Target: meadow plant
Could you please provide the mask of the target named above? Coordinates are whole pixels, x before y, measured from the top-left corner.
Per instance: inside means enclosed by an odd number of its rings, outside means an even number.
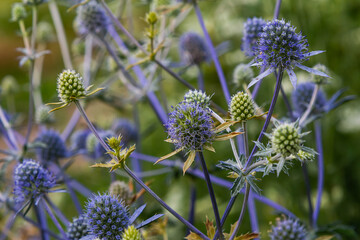
[[[320,62],[312,68],[305,66],[306,61],[323,51],[313,51],[305,36],[287,19],[278,19],[282,0],[277,0],[272,20],[249,16],[236,16],[244,22],[242,35],[234,45],[242,56],[232,65],[236,68],[230,70],[220,58],[221,47],[215,47],[213,39],[221,39],[204,19],[202,8],[215,3],[195,0],[114,1],[108,3],[104,0],[64,1],[25,0],[12,4],[11,21],[18,24],[24,47],[18,49],[21,54],[20,65],[28,70],[29,106],[27,117],[16,120],[18,103],[11,98],[20,88],[12,76],[2,81],[0,96],[7,104],[0,103],[0,135],[5,145],[1,145],[1,177],[12,172],[12,180],[1,185],[0,204],[10,216],[4,225],[0,240],[13,236],[20,237],[11,229],[20,227],[14,220],[19,218],[37,228],[40,239],[98,240],[185,239],[192,240],[205,239],[236,240],[247,239],[297,240],[314,239],[357,239],[356,233],[343,225],[343,233],[318,222],[323,197],[325,168],[321,120],[328,112],[355,98],[351,95],[340,99],[345,90],[341,89],[330,98],[326,98],[324,86],[331,83],[328,79],[331,72]],[[288,206],[279,205],[287,195],[274,196],[261,189],[275,182],[269,175],[291,179],[299,169],[296,163],[301,164],[306,191],[308,219],[297,217]],[[64,69],[58,76],[45,70],[44,59],[58,55],[47,50],[49,44],[58,41]],[[76,36],[70,49],[62,18],[73,18]],[[307,167],[317,161],[317,176],[316,196],[312,196],[314,191]],[[282,86],[285,71],[293,87],[290,102]],[[52,22],[38,22],[40,8],[49,7]],[[286,107],[286,114],[282,115],[275,110],[280,91]],[[298,83],[297,67],[309,73],[307,82]],[[273,74],[276,81],[273,87],[264,90],[262,79],[269,78]],[[44,101],[42,83],[46,79],[52,79],[51,87]],[[257,100],[258,91],[273,96],[264,102]],[[134,6],[154,10],[143,15],[144,11],[131,11]],[[255,200],[259,201],[267,211],[257,211]],[[64,3],[68,10],[60,13],[58,3]],[[242,199],[241,208],[233,207],[238,198]],[[275,220],[271,226],[263,222],[265,218]],[[260,131],[255,131],[256,122],[263,124]],[[27,123],[25,130],[17,127],[18,123]],[[142,35],[134,31],[134,26],[141,29]],[[172,49],[179,49],[179,56],[175,56]],[[193,8],[196,20],[189,16]],[[229,48],[224,48],[222,54],[229,54]],[[184,25],[188,18],[192,21],[190,25]],[[281,189],[282,182],[277,180],[276,184]],[[185,188],[182,179],[189,180]],[[199,25],[199,34],[193,25]],[[195,76],[191,66],[196,66]],[[163,145],[163,140],[173,145]],[[83,179],[77,178],[83,174],[87,176]],[[52,104],[62,105],[53,109]],[[215,72],[209,72],[213,64]]]

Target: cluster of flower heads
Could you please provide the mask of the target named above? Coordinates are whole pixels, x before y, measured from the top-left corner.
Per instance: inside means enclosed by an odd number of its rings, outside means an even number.
[[[204,62],[208,61],[209,57],[208,49],[204,40],[201,36],[196,33],[192,32],[190,32],[183,34],[180,38],[179,43],[179,47],[180,55],[182,59],[183,63],[188,64],[186,65],[191,65],[195,64],[198,65]]]
[[[244,54],[250,57],[253,57],[255,54],[256,48],[257,50],[258,41],[263,30],[264,25],[267,24],[265,20],[261,18],[260,18],[255,17],[247,19],[247,20],[244,25],[243,35],[242,42],[242,50],[246,53]]]
[[[51,161],[54,162],[62,158],[68,157],[69,154],[66,146],[59,133],[53,130],[45,130],[41,132],[40,132],[39,136],[35,140],[39,146],[35,149],[37,155],[40,161],[47,162]]]
[[[50,189],[55,186],[55,179],[52,174],[38,163],[30,159],[25,159],[23,162],[18,164],[15,169],[14,174],[14,188],[15,202],[22,203],[26,200],[32,200],[36,201],[44,194],[48,193]]]
[[[73,220],[69,225],[67,230],[66,235],[69,240],[80,240],[81,238],[90,234],[90,229],[87,218],[83,215],[81,215],[78,217],[73,219]]]
[[[272,226],[270,231],[269,232],[269,236],[271,240],[305,240],[308,234],[306,229],[305,226],[300,223],[297,219],[287,218],[284,217],[283,219],[279,218],[276,219],[276,224]]]

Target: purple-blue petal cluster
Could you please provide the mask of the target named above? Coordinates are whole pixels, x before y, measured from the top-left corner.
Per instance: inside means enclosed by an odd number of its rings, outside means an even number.
[[[298,116],[302,115],[306,110],[307,109],[312,97],[314,89],[315,89],[315,83],[309,82],[305,82],[307,83],[303,83],[299,84],[297,88],[293,91],[292,95],[292,99],[293,105],[295,112]],[[319,89],[316,98],[311,114],[318,114],[324,112],[327,102],[325,95],[321,89]]]
[[[73,133],[71,137],[71,148],[76,151],[82,150],[86,150],[86,139],[89,135],[92,132],[88,129],[81,129],[83,130],[79,130]]]
[[[15,198],[15,202],[21,203],[32,198],[35,199],[41,195],[48,192],[51,188],[55,186],[55,180],[52,174],[38,163],[30,159],[25,159],[23,162],[18,164],[15,169],[14,174],[14,191],[13,191]]]
[[[215,134],[213,128],[214,123],[211,117],[209,109],[195,102],[187,102],[183,101],[177,105],[171,113],[169,113],[169,118],[166,126],[169,137],[173,140],[177,148],[182,148],[193,150],[200,150],[204,144],[211,144],[214,138]]]
[[[42,132],[41,132],[35,141],[41,144],[42,144],[42,146],[36,147],[35,151],[40,161],[46,162],[49,161],[56,161],[61,158],[64,158],[68,156],[68,152],[65,144],[58,132],[57,132],[53,130],[46,130]]]
[[[90,234],[90,231],[88,222],[87,218],[83,215],[81,215],[78,217],[73,219],[73,220],[69,225],[67,230],[66,235],[69,240],[80,240],[81,238]]]
[[[122,232],[128,227],[130,218],[126,205],[125,207],[121,201],[120,201],[115,197],[108,194],[101,194],[95,195],[88,201],[86,208],[86,213],[85,215],[88,221],[90,228],[91,234],[95,235],[99,238],[105,240],[116,240],[121,239]]]
[[[187,32],[180,37],[179,44],[179,50],[181,58],[184,63],[188,65],[196,64],[200,64],[207,61],[209,58],[209,53],[206,44],[204,40],[201,36],[196,33],[192,32]]]
[[[263,30],[263,28],[266,24],[265,20],[261,18],[254,17],[252,18],[248,18],[244,25],[243,35],[242,42],[242,49],[245,53],[245,55],[251,57],[255,55],[255,51],[258,45],[258,41]]]
[[[260,38],[258,42],[258,47],[255,52],[255,58],[257,62],[261,62],[263,66],[273,68],[280,68],[286,69],[290,68],[295,64],[299,64],[308,59],[307,55],[308,51],[308,45],[307,41],[304,36],[300,33],[295,33],[295,28],[289,23],[282,20],[277,20],[277,19],[268,22],[263,28],[263,32],[260,34]]]
[[[297,220],[289,218],[287,219],[282,219],[278,218],[276,221],[276,225],[273,225],[270,232],[269,231],[269,236],[271,240],[305,240],[307,236],[307,231],[305,227]]]

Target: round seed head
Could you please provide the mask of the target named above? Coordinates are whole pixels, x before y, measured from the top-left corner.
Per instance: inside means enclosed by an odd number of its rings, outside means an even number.
[[[195,103],[189,103],[184,101],[177,105],[171,113],[169,113],[169,118],[166,126],[169,137],[174,140],[177,148],[185,147],[185,149],[196,150],[200,150],[204,144],[212,144],[215,134],[213,130],[213,121],[210,114],[209,109]]]
[[[58,132],[57,132],[53,130],[45,130],[39,134],[35,141],[40,143],[43,145],[35,148],[37,149],[35,149],[37,155],[40,160],[45,162],[50,161],[56,161],[61,158],[64,158],[68,156],[68,152],[65,144]]]
[[[253,117],[255,112],[254,102],[248,94],[241,91],[240,91],[232,97],[229,108],[230,113],[232,120],[237,121],[246,121]]]
[[[88,220],[89,225],[91,233],[97,237],[104,240],[110,240],[121,239],[121,235],[124,230],[129,226],[129,222],[130,218],[127,208],[124,204],[115,197],[108,194],[100,194],[94,196],[89,199],[86,208],[86,213],[85,215]]]
[[[116,181],[112,183],[111,184],[109,190],[110,195],[111,195],[118,198],[120,201],[120,199],[124,200],[127,205],[129,205],[130,204],[132,200],[134,195],[132,191],[130,189],[129,185],[123,181]]]
[[[312,74],[312,81],[316,84],[320,85],[327,84],[329,78],[324,77],[319,75]],[[329,70],[325,65],[321,64],[317,64],[312,68],[319,71],[320,71],[329,75],[330,71]]]
[[[65,70],[60,74],[59,75],[57,81],[57,88],[58,96],[63,103],[69,103],[85,96],[86,92],[84,86],[83,80],[80,74],[75,72],[74,70]]]
[[[308,46],[307,40],[303,37],[301,33],[296,33],[295,28],[289,23],[287,23],[283,20],[273,20],[268,22],[263,28],[263,32],[261,33],[260,38],[258,42],[258,47],[255,52],[255,58],[257,62],[262,62],[262,66],[277,68],[281,67],[285,69],[290,67],[296,63],[301,63],[309,58],[305,57],[308,52],[307,46]]]
[[[196,33],[190,32],[184,34],[180,37],[179,44],[179,48],[180,54],[182,61],[188,65],[196,64],[200,64],[208,60],[209,59],[209,55],[207,47],[202,37]]]
[[[101,5],[95,1],[91,1],[86,4],[82,5],[78,8],[77,14],[76,21],[77,28],[80,34],[85,35],[89,34],[93,34],[97,36],[102,37],[107,33],[107,29],[111,22]]]
[[[68,227],[68,229],[66,235],[69,240],[79,240],[83,237],[89,235],[90,231],[89,225],[87,220],[85,216],[84,215],[80,215],[78,218],[74,218],[73,220]]]
[[[251,67],[247,64],[239,64],[235,69],[233,75],[233,83],[238,87],[239,87],[244,83],[249,83],[254,77],[254,73]]]
[[[275,152],[280,154],[284,157],[287,157],[293,154],[296,154],[300,149],[301,140],[300,137],[299,132],[299,128],[295,128],[294,123],[288,124],[290,123],[282,123],[273,130],[271,139],[271,143],[273,148]]]
[[[292,94],[292,100],[295,112],[300,116],[306,111],[311,100],[315,87],[315,83],[309,82],[305,82],[307,83],[303,83],[299,84]],[[318,114],[324,112],[327,101],[325,95],[321,89],[319,89],[316,98],[311,114]]]
[[[30,159],[25,159],[22,163],[18,163],[15,169],[14,174],[14,190],[15,202],[19,203],[23,203],[24,201],[32,198],[35,199],[41,195],[48,192],[51,188],[55,186],[55,180],[51,173],[49,172],[38,163]]]
[[[55,35],[52,27],[50,23],[46,22],[42,21],[44,22],[39,22],[37,28],[37,40],[41,42],[50,42],[54,40],[55,39]]]
[[[242,42],[242,49],[245,53],[245,55],[251,57],[255,55],[255,51],[258,46],[258,41],[262,32],[264,26],[265,26],[266,22],[265,20],[261,18],[254,17],[252,18],[248,18],[244,25],[243,35]]]
[[[205,93],[200,90],[189,90],[184,96],[184,101],[190,103],[196,103],[201,105],[204,107],[209,107],[210,103],[210,97],[205,94]]]
[[[127,229],[126,228],[123,234],[122,235],[122,240],[142,240],[141,234],[139,230],[136,229],[134,225],[129,226]]]
[[[270,231],[269,232],[269,236],[271,240],[305,240],[307,235],[307,231],[303,225],[297,220],[289,218],[290,219],[283,219],[277,218],[276,220],[276,224],[272,226]]]
[[[48,112],[52,109],[50,107],[46,105],[41,105],[43,106],[38,107],[35,113],[35,119],[37,124],[46,124],[54,122],[55,118],[54,119],[54,115],[51,111],[51,113]]]
[[[25,18],[26,18],[27,15],[26,10],[23,4],[19,2],[18,3],[14,3],[12,6],[11,13],[11,21],[16,22],[21,20]]]

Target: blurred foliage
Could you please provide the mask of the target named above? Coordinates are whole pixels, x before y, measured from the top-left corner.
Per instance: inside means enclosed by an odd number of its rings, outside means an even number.
[[[326,50],[326,53],[313,57],[304,65],[313,66],[319,62],[327,66],[331,71],[331,84],[324,88],[328,96],[345,86],[349,88],[347,94],[359,95],[360,91],[360,0],[314,0],[312,1],[283,1],[280,12],[280,17],[290,21],[308,38],[309,50]],[[360,100],[358,99],[332,112],[322,119],[325,160],[325,186],[319,220],[319,225],[325,225],[337,222],[355,227],[360,233],[360,161],[360,148],[357,147],[360,134]],[[199,2],[208,28],[213,41],[216,45],[228,40],[231,44],[231,50],[220,58],[227,78],[230,85],[235,65],[249,61],[240,50],[242,31],[242,23],[249,17],[256,16],[271,20],[276,0],[210,0]],[[0,79],[9,74],[16,78],[20,87],[14,95],[16,110],[21,113],[18,129],[25,125],[28,99],[27,85],[28,79],[27,70],[18,66],[18,53],[15,48],[23,46],[16,23],[10,21],[10,11],[13,0],[1,0],[0,5]],[[203,223],[207,214],[213,219],[211,207],[204,181],[181,176],[180,170],[173,173],[152,178],[151,188],[182,215],[187,216],[190,196],[191,182],[195,182],[197,187],[196,224],[202,230],[206,230]],[[296,164],[290,171],[290,176],[282,174],[278,179],[275,175],[267,176],[258,184],[263,190],[263,195],[284,206],[306,222],[308,218],[308,209],[304,182],[300,165]],[[140,117],[141,126],[141,151],[154,156],[161,156],[171,151],[170,146],[163,141],[167,136],[147,102],[135,105],[139,113],[147,118]],[[57,75],[64,67],[57,43],[52,41],[48,46],[52,53],[46,56],[41,87],[44,103],[56,100],[55,84]],[[108,187],[110,177],[106,169],[89,169],[86,164],[80,163],[70,168],[69,173],[95,191],[105,191]],[[98,102],[92,102],[87,110],[93,121],[104,127],[108,126],[114,117],[132,117],[131,105],[127,105],[123,110],[117,111]],[[133,0],[132,12],[124,8],[124,18],[126,23],[132,13],[136,21],[128,25],[138,39],[144,39],[145,23],[143,19],[149,7],[138,0]],[[206,90],[210,94],[215,93],[213,100],[226,109],[226,105],[213,63],[203,66],[205,76]],[[177,51],[178,37],[184,32],[190,30],[201,33],[193,10],[176,32],[172,43],[171,60],[177,63],[180,58]],[[218,160],[225,160],[231,157],[228,143],[216,143],[216,154],[204,154],[211,172],[224,177],[225,173],[214,167]],[[167,75],[164,75],[163,87],[169,97],[169,104],[173,105],[180,101],[186,89]],[[261,232],[265,234],[269,226],[268,222],[276,219],[273,210],[260,203],[256,203]],[[268,76],[261,88],[257,103],[267,109],[269,105],[275,80]],[[68,36],[68,43],[72,42],[76,35],[73,30],[74,12],[67,13],[65,6],[60,6],[61,12]],[[55,113],[57,122],[52,126],[61,132],[75,108],[71,107]],[[224,211],[231,194],[228,190],[215,186],[220,212]],[[313,203],[316,199],[317,173],[316,160],[308,165],[311,183]],[[53,197],[70,218],[75,216],[75,210],[69,202],[71,197],[67,196],[62,198]],[[263,123],[259,119],[249,122],[249,139],[255,140]],[[170,216],[169,221],[169,238],[171,239],[185,228]],[[146,194],[144,201],[148,202],[149,214],[162,211],[159,205]],[[238,200],[227,222],[234,223],[239,214],[242,201]],[[40,20],[52,22],[46,5],[41,5],[40,10]],[[191,68],[184,77],[195,85],[196,72]],[[275,111],[279,116],[283,116],[286,110],[283,101],[280,100]],[[315,147],[314,135],[310,134],[306,139],[309,146]],[[250,229],[247,216],[241,230],[247,233]],[[1,98],[1,104],[10,107],[11,99]],[[287,93],[292,90],[287,77],[284,86]],[[145,163],[145,169],[153,169],[158,167]],[[302,74],[299,81],[305,80],[310,76]],[[31,18],[27,18],[26,22],[29,27]],[[231,87],[232,95],[237,91]],[[101,73],[96,81],[101,81]]]

